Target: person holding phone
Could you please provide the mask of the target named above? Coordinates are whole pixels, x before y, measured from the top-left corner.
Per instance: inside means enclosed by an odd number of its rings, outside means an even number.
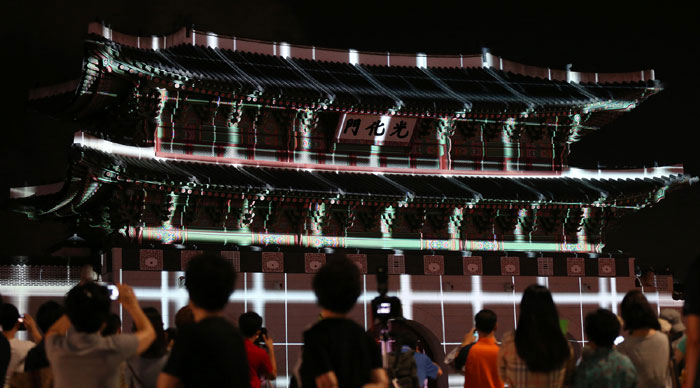
[[[503,388],[504,384],[498,373],[497,363],[499,348],[495,339],[495,332],[497,325],[497,315],[491,310],[485,309],[478,312],[475,317],[475,327],[470,330],[465,336],[458,355],[455,359],[454,364],[457,370],[464,370],[465,380],[465,387]]]
[[[28,352],[40,341],[42,337],[32,317],[28,314],[21,316],[15,306],[6,302],[2,307],[2,318],[0,319],[2,327],[2,334],[8,341],[10,345],[11,357],[9,362],[5,379],[5,383],[8,383],[14,372],[24,372],[24,362]],[[33,341],[19,340],[16,336],[17,332],[21,330],[28,330]]]
[[[245,339],[245,345],[249,367],[250,377],[250,388],[261,388],[261,376],[269,380],[275,380],[277,373],[277,369],[273,343],[272,339],[262,327],[263,320],[261,316],[254,312],[248,312],[240,315],[239,320],[239,328]],[[266,351],[257,346],[256,343],[260,337],[264,342]]]
[[[53,324],[47,333],[45,342],[46,353],[53,370],[55,388],[81,387],[88,388],[118,387],[120,378],[120,365],[129,358],[146,351],[155,339],[155,332],[151,323],[142,310],[130,286],[122,284],[117,286],[119,293],[118,300],[132,318],[137,331],[129,334],[120,334],[104,337],[99,334],[110,312],[110,292],[107,287],[89,281],[72,288],[68,293],[65,300],[66,314]]]

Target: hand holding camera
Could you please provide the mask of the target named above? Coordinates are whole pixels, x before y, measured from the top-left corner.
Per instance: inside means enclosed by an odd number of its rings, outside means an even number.
[[[24,314],[20,319],[22,323],[22,319],[24,325],[27,330],[32,330],[32,329],[37,327],[36,323],[32,316],[29,314]]]
[[[138,307],[138,302],[132,288],[125,284],[116,284],[117,295],[117,299],[125,308]]]
[[[463,341],[461,345],[463,347],[473,343],[477,341],[478,339],[478,334],[475,329],[476,328],[472,328],[467,334],[465,334]]]
[[[272,338],[268,335],[267,331],[263,332],[265,333],[261,333],[261,336],[264,341],[265,345],[269,352],[272,352],[273,350],[274,342]]]

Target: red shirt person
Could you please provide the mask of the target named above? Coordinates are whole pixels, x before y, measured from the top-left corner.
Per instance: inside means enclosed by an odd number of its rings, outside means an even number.
[[[245,338],[244,342],[248,360],[249,367],[250,383],[251,388],[261,388],[261,378],[264,377],[269,380],[275,379],[277,373],[276,360],[274,354],[273,340],[266,333],[262,331],[262,318],[256,312],[246,312],[239,317],[239,328]],[[262,335],[267,351],[258,346],[254,342]]]

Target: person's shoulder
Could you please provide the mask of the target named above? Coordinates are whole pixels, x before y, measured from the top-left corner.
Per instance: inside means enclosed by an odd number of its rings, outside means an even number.
[[[36,346],[37,345],[33,342],[25,340],[17,340],[12,342],[11,343],[11,347],[14,348],[18,349],[22,351],[28,351]]]
[[[613,349],[609,357],[615,359],[620,364],[628,368],[630,368],[634,369],[634,365],[631,359],[625,354],[616,349]]]
[[[303,333],[305,334],[314,335],[333,331],[354,332],[360,332],[364,333],[364,329],[355,322],[349,319],[331,318],[327,319],[324,319],[317,322]]]
[[[263,349],[255,345],[254,344],[250,345],[246,343],[246,352],[250,355],[254,356],[255,357],[267,357],[268,353]]]
[[[195,333],[199,335],[218,335],[223,333],[240,334],[240,333],[236,326],[223,317],[217,317],[213,318],[208,318],[187,327],[187,329],[183,330],[185,333],[189,332],[193,334]]]
[[[66,342],[66,337],[62,335],[51,335],[44,338],[44,346],[47,353],[56,351],[62,348]]]
[[[665,346],[669,346],[670,343],[667,335],[660,331],[656,331],[653,335],[649,337],[649,339],[660,344],[664,344]]]
[[[138,347],[138,338],[135,334],[129,333],[124,333],[120,334],[117,334],[105,337],[98,337],[98,341],[103,344],[103,349],[108,351],[113,350],[134,348]]]
[[[627,348],[631,345],[633,340],[632,337],[628,336],[624,338],[623,342],[622,342],[615,346],[615,350],[619,352],[624,355]]]
[[[414,350],[413,354],[414,358],[419,361],[424,362],[431,362],[432,364],[432,361],[429,356],[421,352],[415,352]]]

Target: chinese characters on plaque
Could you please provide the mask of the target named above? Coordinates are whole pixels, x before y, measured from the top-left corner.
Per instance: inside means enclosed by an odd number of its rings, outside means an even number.
[[[347,114],[343,114],[340,119],[336,133],[336,138],[338,142],[359,143],[378,145],[408,145],[411,139],[417,118],[411,118],[381,115]]]

